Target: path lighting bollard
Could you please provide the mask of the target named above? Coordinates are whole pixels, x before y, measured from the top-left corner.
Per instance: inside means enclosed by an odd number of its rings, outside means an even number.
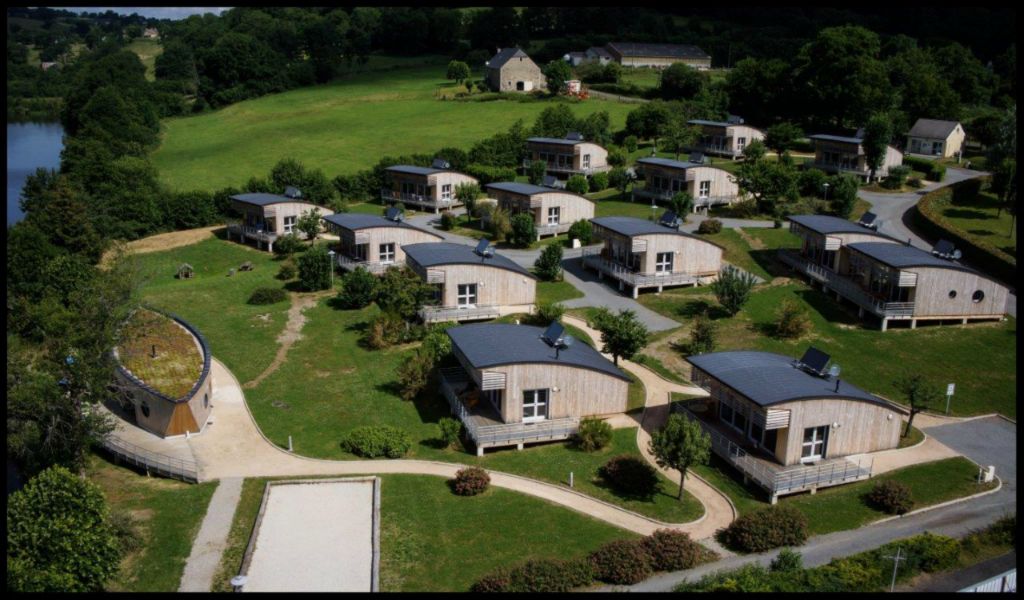
[[[288,437],[288,450],[289,452],[293,452],[293,446],[292,437],[290,434]]]
[[[244,575],[240,575],[233,577],[230,581],[234,592],[240,592],[243,590],[241,588],[245,585],[247,581],[247,577]]]
[[[572,488],[574,487],[574,476],[573,472],[570,472],[569,477],[569,487]]]

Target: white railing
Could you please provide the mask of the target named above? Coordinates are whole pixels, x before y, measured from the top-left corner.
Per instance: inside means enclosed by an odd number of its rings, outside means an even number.
[[[1014,569],[962,589],[958,592],[980,592],[1003,593],[1016,593],[1016,569]]]
[[[420,309],[419,316],[425,323],[485,319],[501,317],[498,305],[477,305],[472,307],[446,306],[425,306]]]
[[[888,302],[876,298],[848,278],[842,276],[820,265],[814,263],[792,251],[780,249],[778,255],[781,261],[797,271],[805,274],[811,278],[826,285],[860,306],[880,316],[888,317],[913,316],[915,302]]]
[[[254,226],[244,225],[240,223],[228,223],[227,226],[229,233],[233,233],[264,241],[275,241],[279,235],[275,232],[269,232]]]
[[[450,208],[458,204],[454,198],[434,198],[430,196],[408,193],[394,192],[393,190],[381,189],[381,200],[389,202],[398,202],[418,204],[434,208]]]
[[[376,274],[382,273],[389,267],[393,266],[400,267],[400,263],[394,262],[390,263],[372,262],[356,259],[339,254],[337,257],[337,263],[339,267],[346,270],[352,271],[361,266],[371,273]]]
[[[565,232],[569,230],[571,226],[571,223],[561,223],[557,224],[536,226],[536,231],[539,236],[548,235],[557,235]]]
[[[584,247],[582,255],[584,266],[600,271],[624,282],[634,287],[644,287],[674,285],[694,285],[700,282],[702,276],[684,273],[646,274],[637,272],[625,266],[601,256],[599,250],[589,250]]]
[[[652,198],[665,201],[671,200],[676,194],[687,191],[683,190],[649,189],[646,187],[634,187],[633,192],[636,196],[646,198]],[[735,196],[703,196],[694,198],[694,210],[717,205],[728,205],[737,199]]]
[[[568,165],[564,164],[560,165],[556,163],[548,162],[541,160],[535,161],[544,164],[546,171],[568,173],[577,173],[587,175],[599,172],[609,171],[611,167],[607,166],[577,167],[571,164]],[[534,161],[525,158],[521,166],[528,169]]]
[[[832,170],[855,173],[862,175],[866,175],[869,173],[869,169],[865,168],[860,168],[856,166],[851,166],[847,164],[840,163],[820,162],[813,162],[811,166],[823,170]]]
[[[443,394],[448,401],[453,413],[463,422],[469,436],[478,447],[507,445],[550,440],[565,439],[578,432],[579,420],[573,417],[546,420],[532,423],[516,423],[489,425],[478,425],[471,412],[457,396],[466,389],[471,382],[463,369],[455,367],[439,370]]]
[[[198,467],[195,461],[177,458],[153,452],[118,438],[112,434],[107,434],[102,443],[102,447],[124,461],[144,468],[149,472],[190,482],[198,482]]]
[[[698,143],[691,147],[690,150],[695,151],[700,151],[705,153],[722,154],[734,157],[742,154],[742,150],[736,150],[725,145],[703,144]]]

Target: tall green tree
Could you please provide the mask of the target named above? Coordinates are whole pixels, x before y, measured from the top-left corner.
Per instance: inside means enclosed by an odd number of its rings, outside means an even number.
[[[685,191],[681,191],[672,196],[669,202],[669,206],[673,212],[675,212],[683,222],[687,221],[689,216],[693,209],[694,201],[692,195]]]
[[[297,258],[299,281],[303,288],[308,291],[316,291],[330,289],[331,275],[334,265],[328,253],[327,244],[314,244]]]
[[[563,59],[555,59],[544,66],[542,71],[545,78],[548,91],[553,95],[561,93],[565,88],[566,82],[572,78],[572,72],[570,66]]]
[[[460,84],[471,77],[471,71],[469,65],[462,61],[453,60],[448,63],[446,74],[446,79],[453,80],[458,84]]]
[[[752,274],[742,271],[730,265],[726,265],[719,274],[716,280],[712,283],[711,287],[719,302],[728,313],[732,316],[736,315],[749,298],[750,293],[755,283],[755,279]]]
[[[561,263],[563,255],[563,250],[560,244],[554,243],[546,246],[534,263],[534,269],[540,279],[547,281],[556,281],[560,279],[562,274],[562,270]]]
[[[308,240],[315,241],[320,230],[321,224],[321,214],[319,208],[314,208],[303,212],[296,222],[295,227],[297,230],[305,234]]]
[[[537,239],[537,231],[534,219],[531,213],[519,213],[512,216],[510,220],[511,232],[508,240],[514,245],[521,248],[527,248],[531,243]]]
[[[681,119],[673,119],[665,124],[660,136],[661,140],[662,150],[674,153],[676,160],[678,160],[680,155],[695,145],[700,138],[701,134],[701,130],[699,126],[694,126],[688,125]]]
[[[893,137],[893,127],[891,117],[884,113],[876,113],[869,118],[865,126],[862,146],[864,151],[866,164],[870,171],[870,176],[872,180],[876,179],[876,171],[884,161],[887,149]]]
[[[652,139],[656,142],[658,137],[674,116],[668,105],[662,101],[656,100],[644,104],[628,113],[626,121],[626,132],[643,139]]]
[[[414,318],[419,310],[431,295],[433,288],[422,281],[416,273],[404,266],[400,268],[393,267],[386,270],[378,282],[377,289],[376,302],[383,312],[397,315],[408,322]]]
[[[647,344],[649,333],[647,327],[636,317],[636,313],[631,310],[620,310],[616,315],[604,307],[599,307],[592,318],[592,325],[601,332],[602,351],[613,355],[614,362],[617,366],[619,357],[629,360]]]
[[[482,193],[479,185],[474,183],[464,183],[456,186],[455,191],[455,196],[456,200],[462,203],[466,210],[467,218],[471,218],[475,212],[476,202]]]
[[[680,479],[677,500],[682,500],[686,473],[691,466],[707,463],[710,457],[711,441],[710,436],[697,421],[678,414],[671,414],[665,426],[653,432],[647,449],[654,455],[658,465],[663,468],[669,468],[679,471]]]
[[[660,72],[658,92],[662,98],[668,100],[692,98],[699,93],[704,85],[704,78],[697,70],[683,63],[674,63]]]
[[[764,142],[765,146],[780,155],[787,152],[792,146],[794,142],[803,136],[803,132],[799,126],[789,122],[781,122],[769,127],[766,132]]]

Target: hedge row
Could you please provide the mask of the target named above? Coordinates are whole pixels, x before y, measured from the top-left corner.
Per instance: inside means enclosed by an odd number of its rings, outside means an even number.
[[[921,172],[925,174],[925,178],[931,181],[940,182],[944,178],[946,171],[946,166],[936,160],[932,160],[905,155],[903,159],[903,164],[910,167],[915,171]]]
[[[952,242],[963,254],[963,259],[987,274],[1009,284],[1016,279],[1016,259],[988,242],[961,230],[946,220],[942,214],[942,207],[957,195],[976,194],[989,178],[980,179],[970,179],[925,194],[912,211],[911,216],[915,226],[927,237],[934,240],[946,239]]]

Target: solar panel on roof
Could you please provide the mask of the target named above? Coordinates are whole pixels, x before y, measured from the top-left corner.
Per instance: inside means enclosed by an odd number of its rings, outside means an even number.
[[[823,374],[824,370],[831,358],[829,355],[817,349],[812,346],[807,349],[800,361],[807,369],[819,375]]]
[[[542,335],[543,339],[550,345],[556,345],[561,338],[564,332],[564,326],[557,321],[553,321],[544,332]]]
[[[679,223],[678,217],[674,211],[668,210],[663,214],[659,220],[659,224],[669,227],[677,227]]]
[[[284,195],[289,198],[301,198],[302,196],[301,190],[293,186],[287,186]]]
[[[387,219],[393,221],[401,221],[403,216],[402,210],[395,206],[393,206],[387,209],[386,216]]]
[[[740,124],[744,123],[744,119],[737,115],[733,115],[731,114],[727,116],[727,123],[734,124]]]
[[[704,162],[704,153],[697,151],[699,152],[693,152],[689,155],[688,162],[696,163],[701,164]]]
[[[875,223],[877,217],[874,213],[869,211],[864,214],[859,221],[859,224],[870,227]]]
[[[450,163],[442,158],[435,158],[432,163],[432,168],[439,169],[450,169]]]
[[[478,243],[474,251],[479,255],[484,256],[489,244],[489,240],[485,239],[481,239]]]
[[[551,188],[557,187],[557,183],[558,181],[556,177],[552,175],[545,175],[543,181],[543,185],[547,187],[553,187]]]
[[[582,134],[576,131],[572,131],[567,133],[564,139],[576,141],[581,141],[584,139]]]
[[[951,255],[954,250],[954,246],[952,242],[944,239],[940,239],[935,245],[932,252],[940,256],[947,256]]]

